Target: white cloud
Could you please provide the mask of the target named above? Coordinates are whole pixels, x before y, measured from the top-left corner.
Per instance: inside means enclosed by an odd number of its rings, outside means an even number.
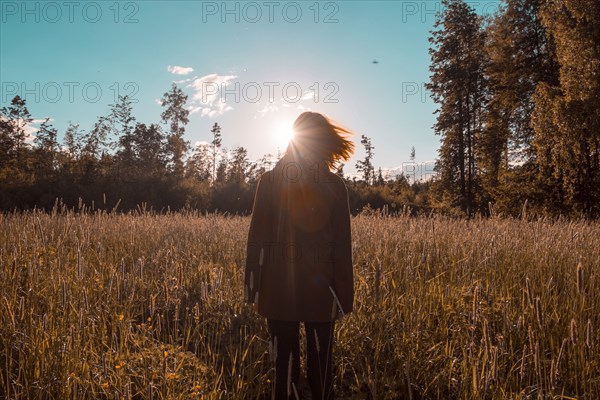
[[[263,108],[258,110],[259,116],[262,117],[268,113],[271,112],[275,112],[279,110],[279,108],[276,104],[272,103],[266,104]]]
[[[178,80],[174,80],[173,83],[177,84],[181,84],[189,82],[194,80],[198,78],[198,76],[193,76],[195,77],[189,78]]]
[[[178,75],[186,75],[194,71],[195,70],[191,67],[187,67],[175,66],[168,65],[167,69],[170,73]]]
[[[232,105],[228,105],[226,101],[236,97],[235,94],[224,95],[224,90],[238,77],[235,75],[226,75],[211,74],[200,77],[195,77],[187,87],[193,91],[188,109],[191,114],[199,113],[201,117],[208,117],[210,118],[221,115],[233,109]],[[236,89],[226,89],[229,90],[238,90]]]
[[[218,105],[218,108],[221,113],[223,113],[227,111],[229,111],[233,109],[233,107],[228,105],[224,102],[220,102]]]
[[[206,104],[213,104],[218,99],[222,97],[222,91],[232,80],[238,77],[234,75],[226,75],[210,74],[200,78],[194,79],[188,87],[190,87],[194,89],[193,99]]]
[[[202,107],[200,106],[191,106],[191,105],[187,107],[187,108],[191,115],[202,110]]]
[[[310,92],[306,92],[301,98],[301,100],[314,100],[315,92],[313,91],[308,91]]]

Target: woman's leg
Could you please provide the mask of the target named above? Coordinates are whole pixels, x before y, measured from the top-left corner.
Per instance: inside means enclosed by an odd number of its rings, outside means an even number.
[[[323,323],[313,323],[305,322],[305,326],[307,342],[307,361],[308,377],[313,399],[325,399],[329,400],[334,398],[333,383],[333,371],[332,352],[334,327],[335,321]]]
[[[298,383],[300,371],[300,366],[299,359],[300,355],[299,342],[299,322],[268,320],[268,327],[271,338],[273,357],[275,360],[275,399],[296,399],[295,393],[298,391]]]

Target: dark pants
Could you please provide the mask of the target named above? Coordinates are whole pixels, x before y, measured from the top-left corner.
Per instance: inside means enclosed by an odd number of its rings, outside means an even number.
[[[299,322],[268,320],[268,325],[275,361],[275,399],[295,399],[298,388],[298,383],[300,372],[300,363]],[[334,399],[333,385],[332,354],[334,325],[335,321],[321,323],[304,322],[307,342],[307,375],[313,399]]]

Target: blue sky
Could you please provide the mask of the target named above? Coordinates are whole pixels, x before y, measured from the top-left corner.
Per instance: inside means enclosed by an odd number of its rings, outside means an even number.
[[[140,122],[159,122],[161,109],[158,101],[174,80],[189,96],[190,118],[185,137],[192,143],[210,141],[210,127],[217,121],[222,128],[223,145],[228,148],[244,146],[253,160],[281,148],[287,129],[300,112],[310,110],[325,113],[355,131],[357,152],[345,169],[347,173],[353,172],[355,162],[364,155],[360,142],[360,134],[369,135],[375,148],[375,165],[386,168],[397,167],[408,161],[411,147],[416,147],[416,161],[422,163],[435,159],[439,142],[433,131],[435,105],[422,87],[429,77],[428,36],[441,5],[439,1],[270,1],[245,2],[175,1],[121,1],[71,2],[11,1],[1,0],[0,5],[0,104],[5,105],[16,93],[25,98],[34,118],[51,117],[62,135],[69,121],[80,123],[82,129],[89,129],[99,115],[105,115],[118,94],[129,94],[135,99],[134,114]],[[480,12],[491,13],[497,9],[498,1],[472,3]]]

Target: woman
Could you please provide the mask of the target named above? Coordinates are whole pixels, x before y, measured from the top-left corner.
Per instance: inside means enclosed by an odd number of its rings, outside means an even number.
[[[245,280],[245,297],[247,303],[254,303],[257,311],[267,319],[275,365],[275,399],[298,398],[299,360],[299,321],[304,323],[307,341],[307,376],[314,399],[333,399],[332,345],[335,319],[352,311],[354,294],[351,246],[350,216],[347,189],[342,179],[330,171],[341,161],[347,161],[353,153],[355,147],[349,139],[351,132],[319,113],[304,112],[294,122],[294,135],[284,155],[274,168],[261,176],[256,192],[248,240]]]

